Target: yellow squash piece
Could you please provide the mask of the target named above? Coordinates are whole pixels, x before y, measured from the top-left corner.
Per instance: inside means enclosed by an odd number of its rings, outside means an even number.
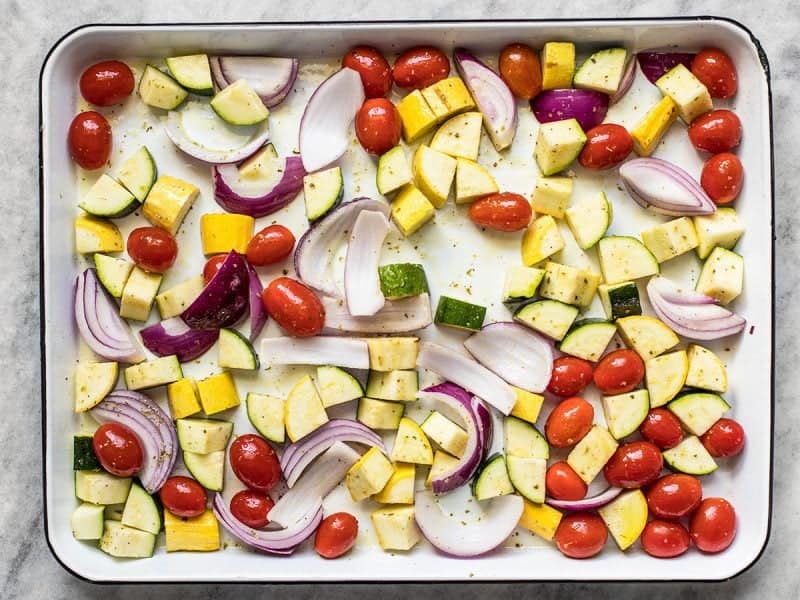
[[[601,280],[600,274],[586,269],[582,269],[549,261],[545,264],[545,274],[538,291],[541,297],[559,301],[568,304],[586,307],[591,304]]]
[[[516,396],[516,402],[510,414],[534,425],[538,419],[544,400],[544,396],[534,393],[512,386],[511,386]]]
[[[253,217],[246,215],[222,213],[211,213],[202,215],[201,220],[201,234],[203,253],[209,255],[227,253],[234,250],[241,254],[246,253],[247,245],[253,235],[255,221]]]
[[[171,415],[173,420],[177,420],[194,415],[200,412],[201,408],[196,382],[190,378],[183,378],[167,386],[167,397]]]
[[[647,248],[660,263],[664,262],[692,250],[698,246],[698,240],[692,220],[687,217],[681,217],[658,225],[641,233],[642,241]]]
[[[594,424],[589,431],[568,454],[567,462],[584,482],[589,486],[618,448],[618,443],[606,428]]]
[[[104,362],[102,363],[78,363],[75,374],[75,412],[84,412],[99,404],[114,387],[117,381],[119,372],[118,362]]]
[[[697,117],[712,110],[713,106],[710,94],[705,85],[683,64],[678,64],[656,81],[656,85],[663,94],[673,100],[682,119],[688,125]]]
[[[433,411],[423,422],[420,427],[427,437],[434,442],[441,448],[450,454],[460,458],[463,454],[467,446],[468,438],[466,431],[437,411]]]
[[[431,487],[433,479],[437,477],[441,474],[451,469],[460,460],[455,457],[441,450],[436,450],[427,478],[425,483],[426,487]]]
[[[728,389],[728,380],[726,367],[720,358],[710,350],[700,345],[690,344],[687,351],[689,365],[685,385],[724,394]]]
[[[627,346],[633,348],[645,361],[662,354],[679,343],[679,337],[665,324],[656,318],[638,315],[621,318],[616,321],[619,332]]]
[[[600,508],[598,512],[608,528],[619,548],[624,551],[632,545],[639,537],[647,524],[648,506],[644,495],[640,489],[633,489],[622,493],[610,503]]]
[[[153,303],[161,284],[163,278],[162,274],[147,272],[136,265],[132,271],[123,289],[120,305],[120,315],[128,319],[146,321],[149,317]]]
[[[689,363],[685,349],[648,359],[645,363],[647,390],[649,394],[651,408],[665,405],[677,395],[684,386],[689,370]]]
[[[487,195],[497,193],[499,190],[498,184],[492,175],[482,166],[476,162],[463,158],[458,158],[457,163],[455,188],[456,186],[455,199],[456,204],[463,204],[472,202],[481,198]]]
[[[407,143],[413,143],[433,129],[438,121],[437,117],[419,90],[414,90],[397,103],[396,107],[401,119],[402,124],[403,136]]]
[[[433,452],[429,441],[427,437],[420,427],[412,420],[404,416],[400,421],[390,457],[393,462],[402,462],[427,465],[431,465],[433,461]]]
[[[565,244],[553,216],[545,215],[536,219],[524,233],[521,246],[522,256],[522,262],[527,266],[533,266],[537,264],[563,249]]]
[[[419,346],[419,337],[380,337],[378,338],[367,338],[367,342],[370,361],[370,370],[386,372],[396,370],[404,370],[416,368]]]
[[[433,205],[420,190],[411,184],[407,184],[399,191],[392,204],[391,212],[393,220],[404,236],[409,237],[434,217],[436,211]]]
[[[546,90],[572,87],[572,81],[575,71],[575,47],[573,43],[569,42],[547,42],[542,51],[542,89]]]
[[[412,165],[416,184],[419,189],[436,208],[441,208],[446,202],[455,177],[457,162],[454,158],[422,144],[417,150],[414,156]]]
[[[378,447],[371,447],[348,471],[345,478],[345,482],[353,501],[358,502],[383,490],[394,473],[394,466]]]
[[[414,504],[414,488],[416,468],[414,464],[402,463],[396,463],[391,477],[381,491],[373,496],[374,501],[384,504]]]
[[[677,107],[671,97],[665,96],[652,108],[647,112],[643,118],[634,128],[631,133],[634,143],[634,150],[639,156],[648,157],[653,153],[666,132],[675,121],[678,114]]]
[[[117,226],[109,221],[83,214],[75,219],[75,239],[76,251],[80,254],[86,254],[98,252],[120,252],[125,248],[122,236]]]
[[[199,189],[190,183],[168,175],[161,175],[150,190],[142,207],[142,213],[152,224],[165,229],[173,235],[177,233],[186,215],[199,194]]]
[[[524,500],[523,512],[518,525],[527,529],[536,535],[548,541],[552,541],[563,516],[560,511],[546,504],[535,504],[528,501]]]
[[[233,378],[229,372],[223,372],[197,382],[197,389],[201,404],[206,415],[212,415],[237,406],[241,403]]]
[[[482,126],[482,116],[480,112],[468,112],[453,117],[444,122],[434,135],[431,141],[430,148],[456,158],[463,158],[476,161],[478,157]]]
[[[318,393],[310,376],[306,375],[297,382],[288,395],[285,404],[285,421],[286,433],[292,442],[296,441],[328,421],[328,417]]]
[[[564,218],[573,190],[573,179],[569,177],[538,177],[532,197],[531,202],[532,209],[537,213],[544,214],[560,219]]]
[[[381,548],[385,550],[397,550],[406,551],[414,547],[421,537],[415,521],[413,506],[398,506],[392,505],[373,511],[370,516]]]
[[[421,94],[436,117],[437,122],[441,122],[451,116],[475,108],[475,104],[463,81],[458,77],[451,77],[439,81],[421,90]]]
[[[164,523],[166,542],[166,548],[168,552],[181,551],[215,551],[220,549],[220,541],[219,524],[212,510],[207,508],[204,513],[196,517],[188,518],[175,516],[167,510],[164,511]]]

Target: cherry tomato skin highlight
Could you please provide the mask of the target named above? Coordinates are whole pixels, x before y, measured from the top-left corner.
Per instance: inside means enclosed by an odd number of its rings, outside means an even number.
[[[566,461],[561,461],[553,464],[547,469],[546,476],[546,486],[547,496],[560,500],[575,501],[583,499],[586,495],[588,487],[585,483],[569,465]]]
[[[339,512],[330,515],[323,520],[317,530],[315,538],[315,549],[320,556],[329,559],[335,559],[348,552],[354,546],[358,532],[358,521],[352,514],[345,512]]]
[[[206,511],[207,497],[205,489],[195,480],[189,477],[181,476],[171,476],[164,484],[159,492],[159,497],[164,507],[171,513],[177,516],[191,518],[202,514]]]
[[[555,534],[555,541],[559,550],[567,557],[579,559],[589,558],[599,553],[603,548],[607,540],[608,533],[604,522],[597,514],[580,512],[566,515],[561,520]]]
[[[121,103],[128,98],[133,91],[135,83],[133,74],[129,66],[121,61],[112,60],[97,63],[87,68],[81,76],[79,85],[82,96],[90,103],[101,106],[110,106]]]
[[[650,555],[657,558],[672,558],[684,554],[689,548],[691,542],[689,533],[681,523],[659,520],[655,520],[646,524],[641,536],[641,543],[644,550]]]
[[[671,520],[678,519],[688,515],[697,508],[702,499],[703,492],[701,483],[698,478],[684,474],[669,474],[657,480],[646,490],[646,497],[650,513],[659,518]]]
[[[287,228],[277,223],[266,227],[254,235],[248,244],[246,252],[247,259],[250,264],[256,266],[264,266],[276,263],[283,260],[289,256],[294,248],[295,238],[292,232]]]
[[[575,396],[579,393],[592,381],[593,371],[592,365],[589,361],[575,357],[567,356],[563,356],[554,360],[552,373],[547,388],[548,391],[558,396],[563,397]]]
[[[440,49],[429,46],[420,46],[406,50],[396,59],[392,71],[392,76],[398,87],[411,90],[424,88],[448,77],[450,70],[450,63],[448,58]]]
[[[536,96],[542,89],[542,70],[538,54],[529,46],[521,43],[512,43],[503,48],[499,57],[499,69],[501,77],[514,95],[519,99],[529,100]]]
[[[518,194],[509,192],[504,192],[487,196],[472,203],[469,209],[469,218],[477,225],[484,228],[507,232],[518,231],[527,227],[533,214],[530,204],[526,198]]]
[[[250,489],[266,494],[281,480],[281,468],[276,454],[271,446],[260,436],[253,434],[248,434],[239,437],[232,443],[229,450],[231,467],[238,478]]]
[[[358,112],[355,119],[355,129],[357,137],[363,148],[371,154],[380,155],[386,152],[398,144],[401,136],[401,122],[399,114],[393,103],[385,98],[367,99]]]
[[[701,438],[701,441],[710,454],[715,457],[728,457],[738,455],[744,447],[745,443],[745,433],[743,428],[737,421],[727,418],[721,418],[706,431]]]
[[[711,157],[705,164],[702,170],[700,179],[701,185],[712,200],[719,205],[728,204],[737,198],[741,190],[744,177],[743,165],[736,155],[728,153],[722,153]]]
[[[708,89],[712,98],[728,98],[735,95],[738,86],[736,69],[730,57],[721,50],[714,48],[708,48],[700,51],[693,60],[691,67],[692,72]]]
[[[690,141],[696,149],[714,154],[730,151],[739,145],[742,135],[742,127],[740,119],[734,112],[724,109],[717,109],[704,114],[693,120],[688,129]]]
[[[657,479],[663,467],[663,458],[659,448],[649,442],[641,441],[636,441],[621,445],[615,452],[606,464],[603,470],[604,476],[610,485],[625,488],[640,488]]]
[[[290,335],[297,337],[307,337],[319,334],[324,326],[325,316],[324,307],[316,294],[309,288],[296,280],[286,277],[281,277],[272,281],[264,290],[262,294],[262,302],[267,313]]]
[[[176,239],[168,232],[162,228],[148,226],[135,229],[130,233],[127,242],[127,252],[136,264],[146,271],[157,273],[164,273],[175,263],[178,250]]]
[[[644,378],[645,370],[644,363],[636,352],[626,349],[619,349],[608,354],[600,360],[594,371],[594,383],[604,394],[611,395],[626,393],[636,388]]]
[[[107,423],[100,426],[94,433],[92,443],[94,452],[103,468],[111,474],[121,477],[129,477],[140,471],[143,463],[143,452],[140,441],[134,432],[128,427],[119,423]]]
[[[587,140],[578,158],[579,162],[585,169],[602,170],[611,168],[619,164],[629,155],[633,148],[633,138],[625,127],[617,124],[608,123],[598,125],[586,132]]]
[[[208,259],[203,269],[203,273],[204,281],[206,285],[210,282],[219,270],[228,256],[227,254],[221,254],[219,255],[215,255]]]
[[[234,495],[230,503],[230,510],[234,517],[244,524],[255,529],[260,529],[266,526],[269,522],[268,514],[274,505],[274,501],[270,497],[265,494],[250,490],[242,490]]]
[[[576,396],[562,401],[549,415],[545,427],[545,434],[548,441],[552,446],[559,448],[566,448],[577,444],[591,429],[594,417],[594,410],[591,404],[582,398]]]
[[[639,429],[639,432],[645,440],[654,444],[662,450],[670,449],[678,445],[684,439],[684,434],[679,420],[672,412],[666,409],[659,407],[650,410],[647,416]]]
[[[737,531],[736,516],[733,506],[726,500],[722,498],[708,498],[703,500],[690,519],[690,534],[697,548],[706,553],[715,553],[723,551],[732,543]]]
[[[392,87],[392,78],[390,65],[380,51],[370,46],[356,46],[348,51],[343,58],[341,66],[351,68],[359,73],[364,89],[366,98],[376,98],[385,97]]]
[[[68,146],[71,157],[78,165],[87,170],[93,170],[105,166],[109,158],[112,147],[112,133],[110,125],[104,116],[94,111],[85,111],[77,115],[71,123],[68,132]]]

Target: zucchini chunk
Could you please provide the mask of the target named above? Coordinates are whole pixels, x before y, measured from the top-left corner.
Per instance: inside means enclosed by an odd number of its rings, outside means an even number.
[[[587,485],[591,484],[617,449],[618,445],[616,440],[607,429],[595,424],[591,429],[570,452],[567,458],[567,462]]]
[[[433,461],[433,451],[427,437],[420,427],[414,421],[404,416],[400,421],[395,438],[390,457],[393,462],[402,462],[426,465],[431,465]]]
[[[175,382],[183,378],[183,374],[181,366],[176,356],[170,355],[143,362],[126,368],[124,371],[124,377],[126,385],[129,390],[139,390],[146,389]]]
[[[708,452],[701,442],[699,438],[695,436],[688,436],[675,447],[662,452],[665,463],[673,470],[692,475],[706,475],[711,473],[717,469],[717,465],[713,458]]]
[[[638,239],[627,236],[609,236],[601,239],[598,243],[598,256],[605,283],[609,285],[650,276],[660,272],[659,263],[653,255]]]
[[[524,458],[536,458],[549,459],[550,454],[549,445],[545,437],[536,429],[534,425],[517,417],[509,416],[504,419],[504,448],[506,456],[516,456]]]
[[[168,75],[162,72],[152,65],[146,65],[138,87],[138,92],[140,97],[144,103],[150,106],[167,110],[172,110],[178,107],[188,96],[188,92],[176,81]]]
[[[508,476],[515,490],[523,497],[529,501],[541,505],[545,499],[545,481],[547,466],[547,461],[542,458],[528,458],[509,455],[506,459]]]
[[[75,471],[75,494],[78,499],[95,504],[106,505],[121,504],[126,501],[132,482],[132,478],[119,478],[106,472],[94,471]]]
[[[77,205],[88,214],[98,217],[116,218],[126,216],[138,208],[140,204],[139,200],[121,184],[107,174],[102,174],[88,192]]]
[[[540,124],[534,154],[539,169],[544,176],[549,176],[561,172],[571,165],[578,156],[587,140],[586,136],[577,120],[573,118],[565,120]]]
[[[579,320],[573,324],[559,346],[559,350],[564,353],[594,362],[598,361],[603,354],[616,333],[617,329],[612,322],[601,319],[590,318]]]
[[[629,316],[617,320],[616,323],[624,342],[638,353],[642,359],[646,361],[662,354],[679,343],[679,338],[668,326],[656,318],[645,316]]]
[[[133,483],[126,501],[124,507],[121,519],[121,524],[157,535],[161,529],[161,515],[157,504],[153,497],[144,490],[140,485]]]
[[[326,423],[329,419],[324,407],[310,376],[306,375],[297,382],[288,395],[285,404],[285,419],[286,433],[292,442],[296,441]]]
[[[118,181],[140,202],[144,202],[150,190],[154,184],[157,178],[157,168],[153,156],[145,146],[142,146],[122,164],[117,177]]]
[[[690,344],[687,351],[689,365],[685,385],[692,387],[722,393],[726,392],[728,388],[728,380],[726,367],[719,357],[710,350],[697,344]]]
[[[610,285],[606,284],[602,284],[598,287],[598,291],[605,313],[611,321],[624,317],[638,315],[642,315],[642,311],[637,284],[631,281],[626,281]]]
[[[344,185],[341,168],[336,166],[325,170],[306,175],[303,179],[304,199],[307,219],[311,222],[316,221],[335,207],[342,200]]]
[[[555,218],[560,219],[564,218],[573,190],[573,179],[569,177],[539,177],[536,182],[531,201],[531,207],[538,214],[550,215]]]
[[[104,362],[102,363],[79,363],[75,372],[75,412],[84,412],[99,404],[114,388],[117,382],[119,370],[118,363],[114,362]]]
[[[532,267],[515,265],[508,268],[505,275],[502,297],[504,303],[511,303],[533,299],[545,274],[544,270]]]
[[[73,537],[77,540],[99,540],[102,536],[104,529],[104,506],[84,502],[78,506],[72,514],[70,521]]]
[[[213,94],[213,81],[208,56],[205,54],[197,54],[184,56],[166,58],[166,64],[171,74],[180,85],[189,91],[199,95],[204,95],[208,96]]]
[[[384,400],[410,402],[416,400],[419,385],[417,370],[396,370],[394,371],[370,371],[367,382],[366,395],[372,398]]]
[[[134,267],[134,263],[123,259],[111,257],[101,253],[94,253],[94,261],[98,278],[105,289],[115,298],[121,298],[125,285]]]
[[[338,367],[332,366],[321,366],[317,368],[317,384],[320,397],[325,408],[343,403],[360,398],[364,395],[364,391],[358,380],[352,375],[346,371]]]
[[[612,207],[603,191],[589,197],[566,210],[566,220],[579,247],[585,250],[594,246],[603,237],[610,226],[612,218]]]
[[[388,300],[400,299],[420,295],[429,291],[424,268],[421,264],[405,263],[397,263],[379,266],[379,276],[381,291]]]
[[[615,439],[620,440],[634,433],[646,418],[650,408],[650,398],[647,390],[635,390],[631,392],[612,396],[604,396],[602,400],[603,409],[609,432]]]
[[[384,337],[380,338],[371,338],[367,339],[370,363],[370,369],[377,371],[386,371],[412,369],[416,367],[419,348],[419,339],[415,337]]]
[[[76,471],[101,471],[101,466],[93,448],[93,435],[75,435],[73,438],[73,469]]]
[[[540,300],[524,305],[515,312],[513,319],[556,340],[562,340],[572,325],[579,312],[578,308],[555,300]]]
[[[155,548],[156,536],[151,533],[123,525],[121,522],[107,520],[104,524],[104,532],[99,543],[100,550],[112,556],[120,558],[147,558],[152,556]]]
[[[509,478],[505,457],[501,454],[497,453],[488,458],[477,474],[473,482],[472,487],[473,494],[477,500],[485,500],[514,493],[514,487]]]
[[[699,292],[717,299],[723,305],[727,305],[738,297],[742,292],[744,280],[744,260],[740,255],[718,246],[711,253],[705,261],[695,288]]]
[[[701,436],[731,408],[720,395],[704,392],[694,392],[682,395],[668,404],[668,409],[677,416],[685,428],[694,435]]]
[[[397,190],[413,181],[413,175],[402,145],[398,145],[385,153],[379,159],[376,172],[376,186],[380,194],[387,195]]]
[[[437,325],[443,325],[468,331],[477,331],[482,328],[486,312],[486,307],[450,297],[442,295],[439,300],[434,320]]]
[[[226,450],[220,450],[214,452],[203,454],[184,451],[183,456],[184,463],[186,467],[195,479],[204,487],[212,491],[222,491],[224,483],[225,460]]]
[[[357,420],[372,429],[381,430],[397,430],[404,415],[405,407],[402,403],[380,400],[367,397],[364,397],[359,400],[357,414]]]
[[[240,79],[223,89],[211,100],[210,105],[216,114],[228,124],[241,126],[255,125],[264,121],[269,117],[269,111],[261,99],[246,80]]]
[[[176,426],[178,441],[182,450],[198,454],[209,454],[226,448],[233,430],[233,422],[211,419],[184,418],[176,420]]]
[[[610,48],[595,52],[587,58],[575,73],[573,81],[574,87],[593,90],[610,95],[614,94],[619,88],[625,69],[628,54],[626,48]]]
[[[608,504],[597,510],[621,551],[625,551],[639,538],[647,523],[648,513],[648,506],[645,496],[639,488],[625,491]]]
[[[522,262],[527,266],[533,266],[539,263],[560,251],[564,248],[565,244],[564,240],[553,217],[549,215],[544,215],[535,219],[523,235],[521,246]]]
[[[220,367],[225,368],[248,370],[257,370],[259,367],[259,359],[257,354],[251,343],[246,337],[236,330],[227,328],[221,328],[219,334],[219,339],[218,348],[219,352],[218,363]]]
[[[246,397],[246,403],[248,418],[255,429],[268,440],[277,443],[283,443],[285,439],[284,412],[284,399],[257,393],[249,392]]]

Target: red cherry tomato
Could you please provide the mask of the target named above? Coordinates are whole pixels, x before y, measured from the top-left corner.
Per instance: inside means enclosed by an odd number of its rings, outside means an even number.
[[[660,520],[655,520],[648,523],[642,533],[641,538],[642,547],[649,555],[659,558],[670,558],[678,556],[686,552],[690,545],[690,538],[689,533],[684,526],[679,523]]]
[[[586,495],[587,491],[587,485],[578,475],[567,462],[561,461],[553,464],[547,469],[546,476],[546,490],[548,496],[560,500],[574,501],[583,499]]]
[[[662,408],[655,408],[650,411],[639,429],[640,433],[644,439],[654,444],[663,450],[669,449],[678,445],[682,440],[684,436],[680,422],[676,416],[669,410]]]
[[[503,48],[499,57],[499,67],[500,75],[511,91],[518,98],[528,100],[534,97],[542,90],[542,70],[538,54],[529,46],[519,43],[512,43]]]
[[[553,367],[550,380],[547,387],[548,391],[558,396],[563,397],[575,396],[579,393],[592,381],[593,369],[592,365],[589,361],[575,357],[567,356],[563,356],[554,360]]]
[[[222,254],[216,255],[208,259],[203,269],[203,275],[205,283],[207,284],[211,281],[227,258],[228,254]]]
[[[700,504],[703,492],[701,482],[695,477],[684,474],[669,474],[659,479],[648,488],[646,494],[649,510],[655,517],[672,520],[681,518],[688,515]]]
[[[580,512],[566,515],[560,522],[555,534],[555,541],[559,550],[567,557],[580,559],[593,557],[602,550],[607,540],[607,529],[602,519],[597,514]]]
[[[518,194],[509,192],[503,192],[490,195],[473,202],[469,209],[469,218],[478,226],[505,232],[513,232],[523,229],[528,226],[532,215],[532,210],[530,204],[526,198]]]
[[[620,349],[612,352],[603,357],[597,365],[594,372],[594,384],[605,394],[610,395],[626,393],[637,387],[643,379],[645,372],[644,363],[636,352],[626,349]]]
[[[545,433],[548,441],[553,447],[564,448],[577,444],[591,429],[594,417],[594,410],[591,404],[582,398],[576,396],[562,401],[549,415],[545,427]]]
[[[708,89],[712,98],[729,98],[737,92],[737,74],[734,64],[728,55],[721,50],[714,48],[708,48],[700,51],[693,60],[691,67],[692,72]]]
[[[143,463],[143,452],[140,441],[134,432],[128,427],[119,423],[107,423],[100,426],[93,435],[93,449],[102,467],[111,474],[121,477],[129,477],[139,472]]]
[[[740,453],[744,447],[745,441],[745,433],[743,428],[737,421],[727,418],[722,418],[712,425],[701,438],[702,443],[711,455],[715,457],[727,457],[734,456]]]
[[[620,163],[629,155],[633,148],[633,138],[625,127],[617,124],[609,123],[596,126],[586,132],[587,140],[578,158],[581,165],[588,169],[600,170],[612,168]]]
[[[236,475],[248,488],[265,494],[278,483],[281,477],[281,468],[276,454],[271,446],[262,438],[253,434],[248,434],[236,438],[230,447],[230,461],[232,470]]]
[[[320,556],[329,559],[337,558],[348,552],[354,546],[358,532],[358,521],[352,514],[345,512],[338,512],[330,515],[322,521],[316,533],[315,542],[315,549]]]
[[[663,467],[663,460],[660,450],[653,444],[643,441],[637,441],[624,444],[618,448],[606,464],[603,471],[606,479],[610,485],[625,488],[640,488],[657,479]]]
[[[690,519],[690,534],[697,548],[706,553],[716,553],[725,550],[732,542],[736,534],[736,515],[733,506],[726,500],[722,498],[708,498],[703,500]]]
[[[714,154],[730,151],[740,144],[742,133],[742,125],[737,115],[732,110],[720,109],[708,112],[694,119],[688,129],[690,141],[696,149]]]
[[[450,62],[446,55],[440,50],[434,47],[426,46],[410,48],[404,52],[396,59],[392,71],[392,76],[397,86],[406,89],[421,89],[448,77],[450,70]]]
[[[134,262],[144,270],[157,273],[163,273],[173,265],[177,256],[178,249],[176,240],[170,233],[163,229],[156,227],[149,226],[135,229],[130,233],[127,242],[127,251]]]
[[[734,201],[741,191],[744,176],[743,167],[737,156],[729,153],[722,153],[711,157],[705,164],[701,173],[701,185],[712,200],[720,206]]]
[[[321,302],[316,294],[309,288],[296,280],[286,277],[281,277],[272,281],[264,290],[262,294],[262,302],[266,311],[289,335],[297,337],[306,337],[317,335],[322,329],[325,319],[325,312]]]
[[[74,161],[84,169],[93,170],[105,166],[110,156],[112,145],[112,133],[110,125],[104,116],[94,111],[87,111],[79,114],[71,122],[68,132],[68,146],[70,154]]]
[[[398,144],[401,134],[401,122],[399,114],[393,103],[385,98],[367,99],[358,112],[355,119],[355,128],[357,137],[363,148],[371,154],[380,155],[386,152]]]
[[[255,529],[259,529],[265,527],[269,522],[268,514],[274,505],[274,501],[270,497],[265,494],[250,490],[242,490],[233,496],[230,503],[230,510],[234,517],[244,524]]]
[[[181,476],[173,476],[166,481],[159,492],[160,501],[168,511],[176,516],[189,518],[201,515],[206,510],[207,496],[205,489],[195,480],[189,477]]]
[[[133,91],[135,83],[133,73],[126,63],[114,60],[97,63],[87,68],[81,76],[79,84],[82,96],[90,103],[101,106],[109,106],[123,102]]]
[[[266,266],[283,260],[290,255],[296,241],[293,233],[287,228],[277,223],[266,227],[254,235],[248,244],[246,254],[249,264],[256,266]]]
[[[385,57],[375,48],[368,46],[356,46],[348,51],[343,58],[341,66],[351,68],[359,73],[364,89],[366,98],[376,98],[385,97],[390,90],[392,85],[391,69]]]

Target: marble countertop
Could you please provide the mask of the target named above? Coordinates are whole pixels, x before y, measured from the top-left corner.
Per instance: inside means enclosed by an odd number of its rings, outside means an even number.
[[[321,595],[320,588],[304,585],[270,587],[268,591],[256,586],[166,586],[158,588],[94,586],[76,579],[61,568],[47,549],[42,528],[40,427],[39,395],[38,212],[37,82],[41,63],[50,46],[69,29],[88,22],[129,22],[331,20],[361,19],[661,16],[699,14],[725,15],[743,22],[761,41],[771,62],[775,128],[777,317],[775,471],[772,537],[759,563],[733,581],[717,584],[644,585],[638,584],[584,585],[547,584],[449,585],[394,585],[324,586],[328,598],[379,597],[385,600],[413,597],[483,597],[488,594],[516,598],[532,593],[542,600],[592,594],[596,599],[647,596],[652,600],[665,598],[800,597],[800,555],[793,543],[800,538],[800,523],[791,500],[800,497],[800,435],[800,407],[794,405],[794,384],[800,384],[800,374],[794,375],[800,348],[790,333],[800,324],[800,305],[792,304],[793,290],[800,288],[800,272],[789,266],[800,249],[795,227],[800,227],[800,215],[793,204],[800,193],[800,174],[789,162],[796,153],[790,135],[800,133],[800,99],[793,87],[800,81],[800,42],[796,39],[800,18],[800,4],[792,0],[760,0],[756,2],[685,0],[606,0],[599,9],[591,2],[553,4],[511,0],[374,2],[367,0],[328,4],[306,0],[291,2],[241,0],[182,2],[169,6],[157,0],[109,4],[95,0],[77,2],[1,0],[0,51],[6,70],[0,92],[4,118],[0,162],[9,166],[6,189],[0,198],[5,226],[0,227],[0,246],[5,252],[5,266],[0,272],[0,314],[7,315],[0,323],[0,364],[9,378],[0,390],[5,424],[0,431],[0,599],[118,598],[123,599],[155,595],[163,600],[175,598],[238,598],[268,592],[272,598],[312,598]]]

